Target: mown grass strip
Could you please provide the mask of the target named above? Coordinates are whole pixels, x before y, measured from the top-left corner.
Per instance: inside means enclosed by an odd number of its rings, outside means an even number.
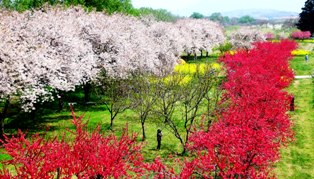
[[[301,79],[293,81],[295,82],[290,86],[289,91],[295,95],[295,100],[296,108],[295,112],[291,112],[291,119],[294,123],[295,141],[287,146],[289,147],[281,149],[281,160],[277,165],[275,170],[277,175],[279,179],[292,179],[301,178],[305,179],[310,178],[314,178],[314,111],[314,84],[312,79]]]

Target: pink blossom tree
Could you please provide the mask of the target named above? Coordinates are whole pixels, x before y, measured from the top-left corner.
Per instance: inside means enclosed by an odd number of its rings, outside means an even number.
[[[223,29],[220,25],[214,22],[204,19],[181,19],[176,22],[176,27],[180,30],[181,34],[185,39],[184,49],[188,54],[193,52],[194,56],[198,54],[203,50],[210,52],[212,48],[224,42],[225,40]]]
[[[234,32],[229,35],[229,40],[232,45],[234,50],[239,49],[244,49],[248,50],[252,48],[253,48],[253,43],[256,42],[261,41],[265,41],[266,39],[263,33],[262,32],[255,29],[247,28],[248,27],[243,27]]]

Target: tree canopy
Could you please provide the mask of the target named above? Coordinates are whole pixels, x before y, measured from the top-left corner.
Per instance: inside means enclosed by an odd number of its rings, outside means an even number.
[[[299,15],[300,18],[297,24],[297,27],[302,31],[310,31],[312,35],[314,32],[314,26],[313,22],[314,16],[314,0],[307,0],[305,3],[304,8],[303,6],[302,11]]]
[[[225,24],[230,23],[230,18],[228,16],[224,16],[219,12],[216,12],[212,13],[209,17],[210,20],[221,23],[221,24]]]
[[[206,17],[202,14],[197,12],[193,12],[190,17],[190,18],[199,19],[205,18]]]
[[[96,11],[104,11],[110,14],[114,13],[115,12],[120,12],[126,14],[137,15],[138,11],[134,8],[131,2],[131,0],[61,0],[63,1],[57,0],[3,0],[0,4],[2,7],[19,11],[24,11],[29,9],[38,8],[42,7],[45,3],[48,3],[52,5],[57,4],[63,4],[68,6],[73,5],[81,5],[86,7],[87,8],[96,9]]]
[[[155,9],[144,7],[139,9],[138,10],[140,15],[143,16],[152,16],[154,17],[156,21],[163,21],[170,22],[174,22],[178,17],[174,15],[170,12],[164,9]]]
[[[250,24],[256,21],[254,18],[248,15],[246,15],[241,17],[238,19],[238,22],[241,24]]]

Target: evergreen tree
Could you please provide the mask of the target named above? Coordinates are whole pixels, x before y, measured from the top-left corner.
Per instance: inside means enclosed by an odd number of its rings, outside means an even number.
[[[299,29],[303,31],[310,31],[312,35],[314,32],[314,0],[307,0],[305,3],[304,7],[302,8],[302,12],[299,14],[300,18],[297,24],[296,24]]]

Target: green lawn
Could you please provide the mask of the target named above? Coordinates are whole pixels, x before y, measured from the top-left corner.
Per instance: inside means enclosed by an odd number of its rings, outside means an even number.
[[[282,148],[281,153],[282,157],[275,170],[277,174],[279,179],[296,179],[298,178],[303,179],[307,179],[314,178],[314,112],[314,84],[311,79],[298,79],[300,80],[295,80],[289,89],[289,92],[293,93],[295,97],[296,111],[291,113],[291,120],[294,122],[295,140],[293,143],[289,144],[287,148]]]
[[[46,109],[41,109],[38,111],[34,120],[28,115],[11,116],[5,120],[9,123],[5,126],[6,133],[16,133],[17,128],[20,128],[31,133],[46,133],[46,137],[59,136],[61,137],[66,128],[75,129],[73,125],[69,122],[72,118],[70,108],[65,106],[64,110],[59,113],[55,111]],[[147,139],[143,144],[143,154],[146,160],[151,161],[157,156],[160,156],[167,159],[168,155],[182,152],[182,148],[179,141],[165,126],[161,124],[160,120],[151,117],[145,122]],[[98,124],[101,125],[101,131],[107,134],[112,132],[109,130],[110,122],[110,115],[105,106],[103,105],[98,105],[86,107],[79,105],[73,105],[77,116],[84,114],[84,120],[89,121],[88,126],[91,132]],[[128,110],[123,113],[119,114],[115,120],[113,128],[115,134],[119,136],[127,123],[128,126],[128,131],[138,133],[138,141],[141,141],[141,128],[140,121],[136,113],[132,110]],[[157,145],[156,134],[158,128],[161,128],[163,133],[162,144],[161,150],[155,150]],[[176,120],[179,121],[179,109],[175,115]],[[183,130],[183,121],[180,129]],[[48,131],[45,130],[49,127]]]
[[[291,62],[291,67],[294,71],[296,75],[311,75],[313,73],[314,61],[314,55],[309,55],[309,61],[307,62],[305,61],[305,57],[303,56],[298,56],[294,57],[294,58]]]
[[[314,83],[313,79],[297,79],[299,80],[294,80],[293,84],[289,87],[288,91],[295,95],[295,101],[296,109],[294,112],[290,112],[292,122],[294,123],[295,141],[290,144],[285,148],[282,148],[281,153],[281,160],[277,163],[275,171],[279,179],[295,179],[299,178],[306,179],[314,178],[314,109]],[[309,75],[313,73],[314,67],[314,57],[313,52],[309,57],[309,61],[305,62],[304,56],[297,56],[292,60],[290,64],[294,71],[296,75]],[[314,44],[308,43],[299,43],[299,49],[312,50],[313,48]]]
[[[305,61],[305,56],[295,56],[293,60],[291,61],[290,65],[291,67],[294,71],[296,75],[309,75],[313,73],[314,67],[314,53],[313,51],[314,47],[314,43],[299,43],[299,49],[311,51],[311,55],[310,53],[308,62]]]

